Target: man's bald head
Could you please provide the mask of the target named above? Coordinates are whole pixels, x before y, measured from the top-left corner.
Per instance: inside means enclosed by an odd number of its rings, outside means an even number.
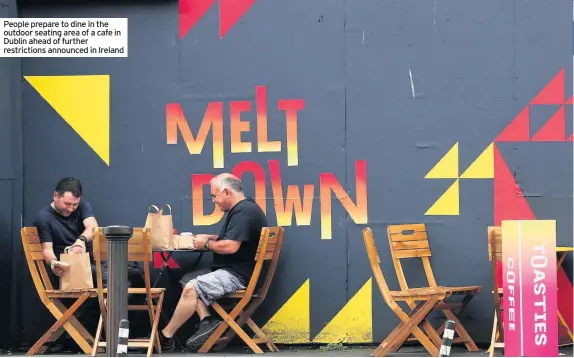
[[[212,200],[222,211],[227,212],[238,202],[244,199],[242,184],[239,178],[229,173],[222,173],[213,178],[210,182],[211,186],[211,194]]]
[[[216,186],[220,190],[229,189],[235,193],[243,193],[243,190],[241,180],[234,175],[229,173],[223,173],[218,175],[211,180],[211,184]]]

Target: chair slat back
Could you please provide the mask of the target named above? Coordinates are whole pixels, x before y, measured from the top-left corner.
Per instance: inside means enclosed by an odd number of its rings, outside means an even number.
[[[144,280],[146,291],[147,303],[152,302],[151,290],[150,267],[150,262],[152,262],[153,256],[151,236],[151,231],[145,228],[138,227],[134,227],[132,236],[128,242],[128,261],[143,262],[144,270]],[[97,284],[98,296],[102,312],[105,312],[105,304],[104,306],[102,271],[101,262],[109,260],[109,243],[103,232],[103,228],[100,227],[95,230],[94,241],[94,258],[96,265]]]
[[[46,290],[54,290],[47,271],[42,248],[36,227],[21,227],[21,236],[24,252],[34,285],[41,299],[47,299]]]
[[[378,286],[381,293],[385,301],[389,306],[393,307],[397,303],[391,298],[390,290],[380,267],[380,260],[374,239],[372,231],[369,227],[363,228],[363,235],[367,253],[370,264]]]
[[[252,276],[246,289],[246,294],[244,295],[251,297],[257,285],[263,266],[266,261],[270,261],[268,265],[266,273],[258,294],[259,299],[264,299],[267,293],[273,279],[279,259],[283,241],[284,229],[280,226],[276,226],[274,227],[264,227],[262,230],[257,251],[255,258],[256,264]]]
[[[502,260],[502,230],[500,226],[488,226],[488,245],[489,261],[498,261]]]
[[[408,285],[406,281],[400,260],[410,258],[421,258],[425,273],[430,287],[437,287],[436,282],[429,259],[432,255],[429,244],[427,232],[425,224],[389,225],[387,229],[390,250],[400,286],[403,290],[408,289]]]
[[[151,238],[146,228],[139,228],[135,227],[133,230],[133,235],[128,242],[128,261],[145,261],[147,251],[147,260],[152,261]],[[97,251],[99,252],[101,261],[108,261],[109,257],[109,243],[103,232],[103,228],[99,227],[96,231],[97,238],[99,239],[99,248]],[[148,245],[143,241],[147,240],[147,244]]]

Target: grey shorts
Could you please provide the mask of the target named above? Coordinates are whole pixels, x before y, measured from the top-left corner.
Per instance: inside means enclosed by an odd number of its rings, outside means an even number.
[[[189,283],[193,284],[201,299],[208,306],[217,299],[222,297],[227,294],[236,292],[246,288],[244,284],[238,278],[227,271],[221,269],[211,272],[211,269],[202,269],[186,273],[179,282],[184,286]]]

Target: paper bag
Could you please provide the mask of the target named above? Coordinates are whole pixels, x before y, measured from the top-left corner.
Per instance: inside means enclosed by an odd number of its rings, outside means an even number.
[[[69,271],[62,276],[60,276],[60,290],[94,288],[89,253],[76,254],[71,252],[71,247],[66,247],[64,252],[60,256],[60,261],[69,264]]]
[[[174,237],[172,213],[170,205],[166,204],[163,206],[169,208],[169,214],[163,214],[163,207],[161,210],[155,205],[149,205],[146,221],[144,227],[151,230],[152,249],[161,250],[174,250]],[[153,208],[157,212],[151,212]]]
[[[179,250],[194,250],[193,243],[193,236],[187,235],[175,235],[175,248]]]

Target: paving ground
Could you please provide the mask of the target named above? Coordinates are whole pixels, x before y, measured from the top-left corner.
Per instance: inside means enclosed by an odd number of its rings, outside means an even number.
[[[280,353],[272,353],[266,352],[264,356],[307,357],[364,357],[369,356],[376,346],[370,346],[298,346],[279,346]],[[179,356],[209,356],[214,357],[255,355],[249,350],[242,347],[231,347],[222,352],[217,352],[206,354],[191,353],[178,351],[169,353],[162,354],[162,356],[172,357]],[[400,352],[388,354],[388,357],[430,357],[423,347],[414,346],[401,348]],[[455,347],[452,348],[450,356],[457,357],[489,357],[485,347],[478,352],[469,352],[463,347]],[[573,350],[572,346],[560,347],[560,356],[569,357],[573,357]],[[2,355],[19,356],[24,356],[24,352],[1,352]],[[144,352],[130,350],[129,356],[145,356]],[[80,354],[62,353],[58,353],[51,356],[81,356]],[[503,355],[502,350],[497,350],[495,356],[502,357]]]

